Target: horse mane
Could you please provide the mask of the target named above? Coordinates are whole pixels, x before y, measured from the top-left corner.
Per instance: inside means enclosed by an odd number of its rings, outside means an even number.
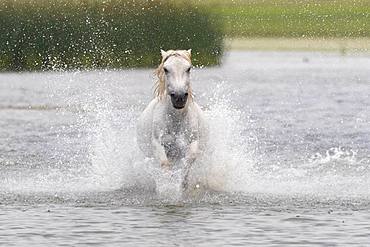
[[[167,56],[162,56],[162,59],[160,64],[157,68],[154,73],[158,78],[155,83],[154,86],[154,95],[160,99],[162,99],[166,92],[165,81],[165,79],[164,64],[169,57],[176,56],[181,57],[185,59],[191,63],[191,54],[185,50],[169,50],[165,52]],[[189,89],[188,93],[190,98],[193,99],[193,96],[192,91],[190,86],[189,84]]]

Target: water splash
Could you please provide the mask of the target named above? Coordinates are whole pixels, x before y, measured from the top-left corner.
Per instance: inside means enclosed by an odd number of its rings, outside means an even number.
[[[211,189],[222,191],[228,190],[232,191],[241,181],[245,180],[252,171],[253,165],[255,164],[254,153],[254,148],[252,143],[252,139],[256,138],[253,133],[249,131],[248,126],[251,122],[241,110],[234,106],[231,99],[236,92],[230,89],[226,83],[219,83],[216,87],[211,96],[209,101],[208,110],[205,111],[210,128],[210,137],[208,153],[203,165],[207,167],[207,181]]]
[[[161,201],[176,202],[181,196],[181,171],[175,171],[171,174],[163,173],[156,161],[143,157],[136,145],[135,128],[137,118],[145,104],[138,103],[136,95],[127,94],[127,86],[119,83],[110,78],[110,73],[98,72],[92,75],[75,73],[70,75],[70,81],[63,75],[64,84],[55,86],[62,89],[53,95],[64,95],[58,102],[64,102],[57,114],[62,123],[51,128],[49,133],[55,136],[55,141],[47,146],[54,150],[50,154],[52,162],[40,168],[34,168],[31,163],[16,170],[7,170],[7,174],[3,173],[0,183],[2,191],[17,192],[80,193],[95,191],[108,191],[135,188],[140,188],[150,193],[155,189]],[[202,96],[206,101],[205,113],[210,126],[210,145],[206,155],[196,163],[191,175],[193,185],[198,184],[206,190],[213,190],[230,193],[239,192],[248,194],[299,195],[311,195],[327,197],[337,196],[350,197],[368,197],[370,184],[367,178],[370,173],[369,162],[359,157],[357,151],[347,148],[337,147],[312,155],[307,159],[302,158],[299,162],[288,160],[282,160],[264,167],[265,163],[270,163],[266,153],[259,153],[259,147],[265,144],[259,140],[254,127],[256,123],[251,120],[250,115],[245,109],[241,110],[234,104],[235,91],[225,83],[221,83]],[[84,78],[87,83],[72,88],[70,84],[80,79]]]

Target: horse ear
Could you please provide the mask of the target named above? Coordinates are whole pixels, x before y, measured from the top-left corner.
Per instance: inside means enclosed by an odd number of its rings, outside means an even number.
[[[187,51],[189,54],[190,57],[191,55],[191,53],[192,49],[188,49]]]
[[[164,59],[167,55],[167,52],[161,49],[161,54]]]

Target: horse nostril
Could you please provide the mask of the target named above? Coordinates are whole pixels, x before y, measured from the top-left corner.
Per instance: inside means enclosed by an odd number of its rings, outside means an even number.
[[[175,93],[170,93],[171,98],[172,97],[175,97]]]
[[[184,96],[187,97],[188,97],[188,93],[185,93]]]

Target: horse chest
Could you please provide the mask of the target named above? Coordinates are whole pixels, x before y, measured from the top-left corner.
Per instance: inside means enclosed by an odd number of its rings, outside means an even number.
[[[166,151],[167,156],[172,159],[179,159],[184,157],[188,146],[190,142],[189,137],[189,128],[188,128],[186,123],[177,121],[169,121],[167,126],[162,140]]]

